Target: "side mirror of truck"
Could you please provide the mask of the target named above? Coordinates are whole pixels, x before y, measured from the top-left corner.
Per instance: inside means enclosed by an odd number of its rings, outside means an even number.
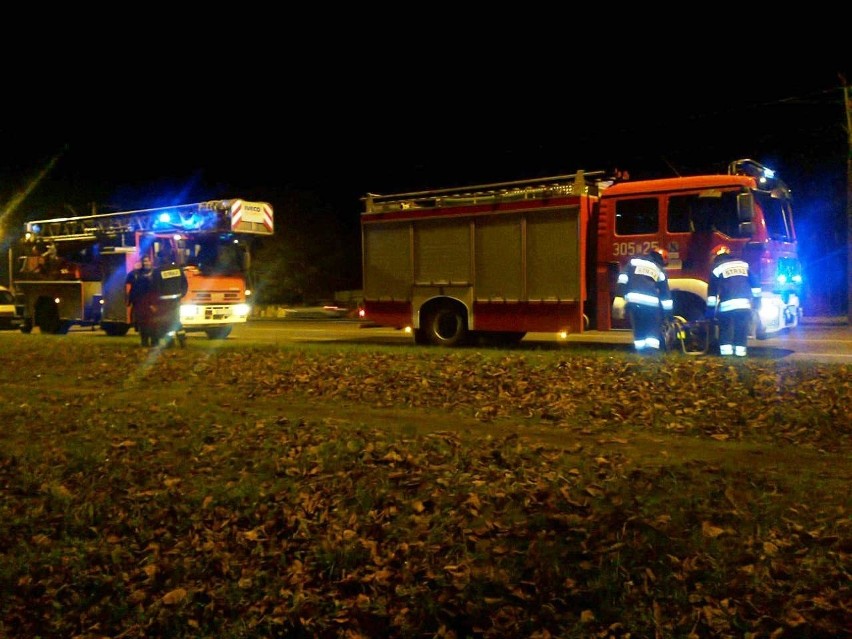
[[[741,193],[737,195],[737,206],[738,220],[742,223],[751,222],[754,217],[754,199],[751,193]]]
[[[740,222],[738,226],[738,237],[751,237],[753,234],[753,222],[749,221]]]

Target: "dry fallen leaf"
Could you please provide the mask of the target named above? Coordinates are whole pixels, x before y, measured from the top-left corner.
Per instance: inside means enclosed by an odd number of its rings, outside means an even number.
[[[187,591],[182,588],[178,588],[171,591],[162,597],[162,602],[166,605],[174,605],[181,602],[185,599],[187,595]]]

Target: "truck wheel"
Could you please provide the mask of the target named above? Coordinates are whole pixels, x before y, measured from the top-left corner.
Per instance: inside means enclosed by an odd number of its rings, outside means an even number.
[[[440,306],[427,314],[424,328],[426,336],[430,344],[437,346],[450,347],[464,344],[468,336],[466,320],[458,307],[448,306]]]
[[[51,300],[46,298],[42,298],[37,301],[35,308],[35,323],[43,334],[53,334],[60,333],[62,325],[60,321],[58,310],[55,303]]]
[[[205,330],[207,337],[212,340],[219,339],[226,339],[230,334],[233,326],[221,326],[223,327],[210,328]]]
[[[32,319],[28,318],[24,320],[24,321],[20,328],[20,331],[25,334],[30,334],[33,328],[33,324]]]
[[[100,325],[102,329],[109,336],[123,336],[127,334],[130,328],[130,325],[122,322],[102,322]]]

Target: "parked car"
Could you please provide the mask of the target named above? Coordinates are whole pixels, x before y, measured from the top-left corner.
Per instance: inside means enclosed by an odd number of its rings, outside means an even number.
[[[14,295],[6,287],[0,286],[0,330],[10,330],[19,329],[23,324],[23,318],[19,313],[16,307]]]

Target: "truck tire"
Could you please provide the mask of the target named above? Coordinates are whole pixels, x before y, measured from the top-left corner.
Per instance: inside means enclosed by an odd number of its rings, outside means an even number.
[[[34,316],[35,314],[35,323],[38,327],[41,333],[48,334],[56,334],[61,332],[62,325],[56,304],[51,299],[45,298],[41,298],[36,301]]]
[[[102,322],[100,325],[103,331],[109,336],[123,336],[127,334],[130,328],[130,324],[119,322]]]
[[[20,328],[21,333],[26,334],[30,334],[33,329],[33,322],[31,318],[26,318]]]
[[[230,334],[232,330],[232,326],[224,326],[212,328],[205,329],[205,332],[208,338],[212,340],[221,339],[226,339]]]
[[[422,329],[429,344],[444,347],[462,346],[468,339],[468,333],[466,317],[462,313],[461,307],[447,304],[436,307],[427,313]]]

